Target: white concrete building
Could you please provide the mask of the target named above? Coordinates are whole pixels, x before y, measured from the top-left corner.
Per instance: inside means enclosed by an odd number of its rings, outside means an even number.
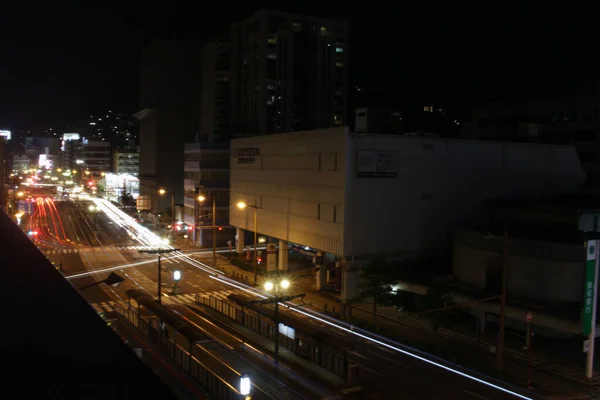
[[[586,178],[573,147],[563,146],[494,142],[441,138],[349,133],[346,127],[241,138],[231,141],[231,197],[230,224],[240,229],[253,230],[253,207],[240,210],[235,206],[240,200],[256,208],[258,234],[280,239],[279,269],[287,269],[287,242],[308,246],[336,256],[337,266],[343,270],[342,296],[353,298],[356,279],[352,262],[378,255],[400,256],[406,258],[419,258],[450,245],[454,230],[476,213],[478,204],[485,198],[517,197],[578,191]],[[317,273],[317,288],[325,285],[325,271],[322,267]],[[243,249],[243,239],[238,241],[238,251]]]

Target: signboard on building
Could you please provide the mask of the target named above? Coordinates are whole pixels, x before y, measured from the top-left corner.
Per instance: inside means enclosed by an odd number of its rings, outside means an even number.
[[[267,271],[273,271],[277,269],[276,254],[276,245],[271,243],[268,243],[266,247],[267,267]]]
[[[139,196],[136,200],[136,206],[137,210],[144,211],[152,210],[151,209],[151,197],[149,196]]]
[[[235,157],[235,163],[239,165],[251,165],[260,164],[260,157],[261,157],[259,148],[240,148],[236,150]]]
[[[396,164],[397,160],[396,152],[387,150],[358,150],[356,156],[356,176],[359,177],[384,178],[396,178],[398,173]]]
[[[592,324],[595,322],[594,319],[595,304],[594,303],[596,287],[597,262],[597,241],[593,240],[587,242],[586,250],[587,253],[585,269],[585,281],[582,326],[582,334],[585,336],[589,335],[592,331]]]

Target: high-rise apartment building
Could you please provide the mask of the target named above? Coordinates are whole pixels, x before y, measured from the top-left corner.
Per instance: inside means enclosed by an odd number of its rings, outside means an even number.
[[[262,10],[243,21],[235,24],[231,28],[231,48],[232,126],[236,134],[263,134],[340,126],[347,124],[348,70],[348,26],[346,22],[289,13]]]
[[[227,36],[223,35],[210,42],[203,47],[201,57],[201,87],[200,110],[200,140],[204,142],[218,142],[226,140],[230,137],[230,87],[229,81],[230,67],[230,42]]]
[[[203,75],[201,115],[201,132],[206,139],[221,138],[227,130],[229,135],[264,134],[340,126],[347,124],[348,72],[348,27],[346,22],[289,13],[262,10],[241,22],[231,25],[229,43],[222,37],[207,45],[202,54]],[[229,123],[224,122],[226,113],[229,117]]]

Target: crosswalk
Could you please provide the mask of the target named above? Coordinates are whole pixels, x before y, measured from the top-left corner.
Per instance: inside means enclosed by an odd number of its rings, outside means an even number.
[[[221,300],[227,300],[227,297],[232,294],[242,294],[247,296],[249,294],[239,289],[235,289],[233,290],[224,290],[191,294],[169,295],[165,293],[161,301],[165,305],[191,305],[196,304],[197,297],[201,297],[208,298],[212,296]],[[110,301],[91,303],[89,304],[100,314],[114,312],[117,305],[127,309],[127,302],[123,300],[117,302],[112,300]],[[132,307],[137,307],[137,305],[132,298],[131,303]]]
[[[48,250],[42,250],[45,255],[49,255],[66,254],[75,254],[80,252],[80,249],[75,249],[77,248],[73,249],[68,249]],[[82,249],[81,251],[83,252],[84,250]]]
[[[152,247],[153,246],[134,246],[130,245],[132,246],[115,246],[116,249],[122,251],[134,251],[147,250],[156,248],[156,246]]]

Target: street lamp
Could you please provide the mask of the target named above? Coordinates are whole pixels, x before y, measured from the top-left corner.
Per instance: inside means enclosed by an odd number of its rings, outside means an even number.
[[[161,255],[166,253],[170,253],[175,251],[179,251],[179,249],[173,248],[169,248],[167,249],[159,249],[143,250],[139,250],[140,253],[157,254],[158,256],[158,304],[161,305],[162,303],[162,291],[161,284],[162,286],[161,267]]]
[[[253,259],[254,277],[254,285],[257,285],[257,210],[258,208],[256,204],[250,205],[242,201],[237,202],[237,207],[242,210],[248,207],[253,208],[254,212],[254,218],[253,222],[254,232],[254,255]]]
[[[173,273],[174,284],[173,287],[173,294],[177,294],[178,284],[181,278],[181,271],[177,270],[176,269]]]
[[[213,260],[213,264],[215,268],[217,264],[216,251],[216,231],[217,233],[216,226],[216,197],[214,194],[212,197],[212,230]],[[207,199],[204,195],[200,195],[196,198],[200,203],[204,203]]]
[[[283,292],[289,288],[290,284],[289,280],[284,278],[280,280],[268,280],[264,285],[265,290],[270,293],[274,293],[265,300],[259,300],[262,304],[275,303],[274,312],[274,317],[276,326],[275,329],[274,354],[274,359],[276,366],[278,365],[279,351],[279,319],[278,315],[279,311],[279,302],[284,301],[290,301],[296,298],[305,296],[305,293],[293,296],[285,296]]]
[[[171,225],[174,225],[175,219],[174,199],[174,195],[171,191],[171,209],[172,213],[171,217]],[[168,193],[167,192],[166,190],[161,188],[158,192],[158,193],[162,196]]]

